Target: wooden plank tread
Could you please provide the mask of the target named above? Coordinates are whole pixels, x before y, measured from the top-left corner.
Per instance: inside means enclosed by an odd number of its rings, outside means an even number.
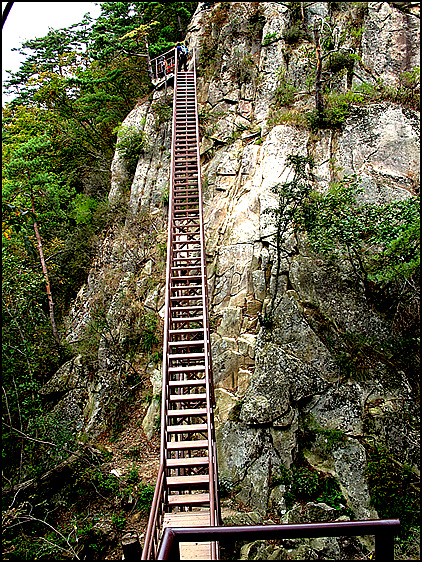
[[[182,468],[186,467],[199,466],[208,465],[209,461],[208,457],[189,457],[191,458],[168,459],[166,460],[166,464],[168,468]]]
[[[199,379],[195,380],[191,380],[173,381],[169,381],[169,387],[179,387],[200,386],[205,386],[206,384],[206,379]]]
[[[207,411],[206,408],[199,408],[195,409],[173,410],[168,410],[167,414],[171,417],[178,417],[199,416],[206,415]]]
[[[168,371],[174,373],[197,372],[206,370],[204,365],[199,365],[197,366],[176,367],[170,367],[169,366]]]
[[[208,448],[208,440],[202,440],[181,441],[175,442],[167,442],[166,445],[167,450],[174,450],[201,449]]]
[[[201,494],[200,493],[196,494],[188,494],[168,495],[168,504],[172,506],[181,505],[197,505],[206,504],[210,502],[209,493],[205,493]]]
[[[175,354],[168,354],[168,356],[169,360],[188,359],[199,359],[204,358],[205,354],[204,352],[200,353],[195,353]],[[184,320],[191,320],[191,318],[187,317],[188,318],[184,318]]]
[[[201,394],[197,393],[199,394],[190,394],[170,395],[170,401],[173,402],[195,401],[206,400],[207,396],[206,394]]]
[[[192,475],[190,476],[186,476],[166,477],[166,481],[168,486],[176,487],[183,486],[187,486],[208,485],[210,480],[209,475]]]
[[[206,431],[208,427],[207,424],[190,424],[192,425],[184,424],[186,425],[181,425],[167,426],[167,432],[170,433],[189,433],[202,432]]]
[[[172,342],[168,342],[168,345],[174,347],[178,347],[182,346],[189,347],[203,346],[204,344],[204,340],[181,340],[183,341]]]

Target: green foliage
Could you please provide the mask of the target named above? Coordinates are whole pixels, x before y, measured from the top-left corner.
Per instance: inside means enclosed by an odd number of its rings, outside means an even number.
[[[300,155],[289,155],[286,159],[286,165],[291,168],[292,180],[282,184],[277,184],[270,189],[277,197],[278,206],[273,208],[267,209],[263,212],[271,217],[271,223],[276,227],[275,236],[275,244],[277,255],[276,282],[270,305],[266,312],[270,319],[276,307],[276,300],[278,296],[278,286],[280,274],[283,245],[287,231],[292,222],[311,190],[311,185],[310,181],[314,164],[312,158]]]
[[[356,58],[353,54],[343,51],[334,51],[329,53],[328,62],[328,66],[329,70],[333,73],[337,73],[344,69],[351,71],[354,66]]]
[[[130,484],[135,484],[140,480],[139,473],[139,472],[135,465],[133,464],[131,469],[127,478],[127,482]]]
[[[279,37],[277,32],[273,32],[275,33],[270,33],[265,36],[263,42],[262,41],[262,46],[267,46],[279,40]]]
[[[158,127],[165,123],[171,122],[173,113],[172,109],[172,105],[168,102],[155,102],[152,109],[156,117],[156,123]]]
[[[359,103],[367,103],[387,100],[415,110],[420,110],[420,67],[416,67],[408,72],[401,72],[397,86],[386,85],[380,78],[375,84],[364,82],[354,87],[354,91],[359,97],[356,101]]]
[[[103,231],[112,224],[120,225],[126,214],[125,202],[110,206],[107,200],[111,164],[116,142],[116,129],[133,107],[151,92],[145,57],[145,37],[149,41],[151,57],[173,46],[179,35],[179,18],[184,31],[197,4],[189,2],[165,3],[109,3],[101,4],[101,15],[96,22],[88,17],[67,29],[51,30],[43,37],[27,41],[18,50],[25,58],[18,72],[9,75],[5,88],[16,97],[3,108],[2,265],[2,423],[2,470],[7,486],[17,486],[29,478],[38,477],[64,461],[77,446],[75,426],[49,414],[61,393],[45,397],[39,390],[72,355],[66,346],[57,348],[51,333],[48,304],[34,230],[35,218],[40,232],[54,300],[56,319],[60,332],[64,333],[63,319],[86,278]],[[75,482],[65,482],[58,495],[24,509],[16,497],[14,525],[8,532],[7,557],[19,559],[58,559],[62,556],[77,559],[76,531],[72,528],[61,494],[80,507],[94,497],[115,498],[121,494],[118,478],[91,466],[92,472],[75,474]],[[157,342],[157,320],[148,316],[127,320],[129,336],[123,343],[113,340],[113,329],[103,321],[109,293],[97,295],[98,309],[94,313],[85,356],[96,360],[99,339],[103,333],[124,376],[128,367],[128,354],[137,346],[149,354]],[[119,146],[132,168],[146,140],[134,131],[122,130]],[[114,404],[108,406],[114,433],[123,428],[125,407],[132,396],[116,392]],[[88,517],[85,530],[79,529],[81,538],[95,542],[92,517]],[[25,519],[29,514],[45,518],[46,523]],[[92,545],[83,556],[99,555]],[[143,236],[139,236],[152,246],[154,236]],[[159,109],[158,122],[169,117]],[[51,530],[47,523],[57,527],[63,536]],[[66,484],[81,492],[80,499]],[[107,279],[111,293],[114,279]],[[35,213],[31,207],[31,193],[34,199]],[[54,520],[60,511],[60,523]]]
[[[325,106],[324,111],[321,112],[314,110],[305,114],[305,118],[311,130],[326,129],[339,129],[342,125],[349,114],[351,104],[356,103],[362,103],[364,100],[360,94],[349,91],[344,94],[332,93],[327,93],[325,97]]]
[[[155,315],[151,313],[144,316],[141,339],[141,347],[143,351],[148,352],[152,350],[154,346],[158,343],[158,339],[156,334],[157,328],[157,319]]]
[[[71,203],[72,208],[73,206],[73,211],[70,216],[74,219],[77,225],[86,225],[91,223],[93,214],[98,205],[98,200],[88,196],[83,193],[78,193],[75,197]]]
[[[240,51],[238,51],[231,67],[231,70],[234,76],[239,82],[239,84],[247,83],[252,82],[255,77],[255,63],[254,59],[251,55],[247,55],[242,57]]]
[[[341,493],[339,485],[335,478],[321,474],[307,464],[295,464],[289,469],[282,465],[278,466],[277,476],[273,481],[273,485],[284,485],[285,489],[284,496],[287,509],[291,509],[296,501],[311,501],[322,502],[336,509],[340,509],[345,507],[346,503]]]
[[[230,474],[226,473],[221,473],[223,474],[219,474],[218,480],[219,488],[219,493],[221,498],[227,498],[231,496],[234,492],[236,487],[234,483],[233,479]]]
[[[114,514],[112,517],[112,523],[117,529],[121,530],[125,528],[126,522],[126,518],[124,515],[118,514]]]
[[[329,192],[324,196],[313,194],[306,202],[297,218],[298,224],[305,228],[313,248],[327,256],[345,258],[349,260],[356,274],[364,281],[370,280],[379,283],[393,282],[419,274],[420,264],[419,250],[420,246],[419,223],[419,197],[410,197],[403,201],[393,202],[383,206],[359,203],[357,197],[361,191],[356,177],[347,177],[338,183],[332,185]]]
[[[306,38],[306,34],[300,26],[295,24],[285,28],[282,33],[282,37],[287,44],[292,46],[297,44]]]
[[[318,473],[315,471],[307,467],[297,467],[292,472],[292,476],[291,491],[297,499],[309,500],[316,495],[318,488]]]
[[[266,19],[264,15],[257,10],[248,18],[246,30],[248,35],[252,38],[257,37],[255,36],[260,36],[265,25]]]
[[[155,487],[151,485],[146,484],[142,484],[138,493],[138,502],[139,510],[144,513],[149,512],[153,500]]]
[[[317,435],[322,435],[325,439],[328,446],[332,448],[344,442],[345,438],[344,432],[340,430],[331,430],[323,428],[315,419],[311,414],[310,414],[306,424],[306,437],[301,441],[304,443],[312,443]]]
[[[292,105],[294,103],[297,91],[296,87],[291,83],[283,69],[278,72],[278,77],[277,86],[275,92],[276,107],[283,107]]]
[[[399,518],[401,523],[401,537],[406,536],[410,529],[419,523],[419,494],[418,479],[408,466],[398,464],[386,450],[371,447],[368,451],[367,478],[372,504],[381,518]]]
[[[113,474],[104,474],[104,472],[99,469],[92,469],[88,471],[88,477],[90,477],[92,483],[97,489],[100,493],[107,496],[110,495],[117,496],[119,492],[120,486],[119,482],[119,478]]]
[[[118,135],[117,148],[119,152],[126,161],[128,168],[132,174],[134,173],[137,162],[141,154],[141,151],[146,147],[146,140],[144,132],[139,130],[133,126],[120,126],[117,131]]]

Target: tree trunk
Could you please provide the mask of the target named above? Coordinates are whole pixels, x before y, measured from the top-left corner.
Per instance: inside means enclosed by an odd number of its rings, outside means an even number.
[[[154,81],[154,75],[151,64],[150,59],[149,50],[149,46],[147,36],[145,33],[145,44],[147,63],[148,74],[152,83],[153,79]]]
[[[134,531],[130,531],[124,535],[121,542],[125,560],[139,560],[142,554],[142,549],[139,540],[138,534]]]
[[[321,50],[319,30],[317,26],[317,22],[315,22],[314,29],[314,34],[316,49],[316,60],[317,58],[316,66],[315,89],[315,96],[316,110],[320,116],[324,111],[324,104],[322,86],[322,63]]]
[[[48,272],[44,256],[42,243],[37,223],[35,219],[35,209],[34,198],[31,190],[31,199],[32,211],[34,215],[34,230],[38,246],[38,249],[43,272],[46,284],[46,289],[49,307],[49,312],[53,335],[58,345],[60,345],[60,339],[55,320],[54,313],[54,306],[48,274]]]

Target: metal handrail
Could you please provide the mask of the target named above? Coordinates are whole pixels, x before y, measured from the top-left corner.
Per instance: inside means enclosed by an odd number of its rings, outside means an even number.
[[[220,525],[219,514],[219,506],[217,485],[218,481],[215,445],[215,439],[213,411],[214,406],[212,386],[213,388],[211,358],[210,331],[208,313],[208,294],[205,241],[203,214],[202,202],[203,200],[201,170],[200,162],[198,104],[196,87],[195,90],[195,118],[197,161],[198,187],[200,205],[199,206],[199,219],[201,251],[201,273],[203,290],[202,299],[204,330],[205,369],[206,377],[207,409],[208,447],[209,469],[210,482],[209,486],[210,504],[210,526]],[[217,559],[217,545],[213,541],[211,545],[212,553],[212,559]],[[196,85],[196,53],[194,48],[193,53],[193,64],[194,80]]]
[[[161,70],[159,68],[159,64],[161,60],[166,61],[167,65],[172,66],[176,69],[177,56],[176,55],[176,49],[174,48],[150,60],[149,63],[152,71],[154,75],[154,79],[157,80],[160,78],[159,74],[161,74]],[[171,72],[167,72],[167,75],[172,75],[175,71]],[[166,72],[163,72],[163,76],[160,77],[163,78],[166,76]]]
[[[273,540],[326,537],[375,535],[375,554],[376,560],[394,560],[394,537],[399,531],[401,525],[399,519],[390,519],[386,520],[349,521],[335,522],[311,523],[259,526],[245,526],[173,528],[166,528],[163,537],[157,560],[169,560],[176,561],[180,560],[179,546],[180,542],[214,541],[218,540],[220,544],[224,543],[231,544],[235,541],[246,540],[250,542],[257,540]]]
[[[141,560],[147,560],[151,559],[152,551],[154,544],[154,531],[157,525],[158,519],[160,515],[160,508],[161,504],[160,500],[163,491],[164,475],[164,465],[161,463],[159,468],[153,499],[149,520],[144,543],[144,548],[142,554]],[[156,553],[154,553],[154,560],[156,557]]]

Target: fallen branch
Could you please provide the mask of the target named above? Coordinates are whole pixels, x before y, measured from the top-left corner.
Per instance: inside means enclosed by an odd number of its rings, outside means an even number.
[[[2,496],[6,497],[13,494],[16,495],[36,491],[39,493],[43,490],[51,490],[52,487],[56,486],[60,487],[69,481],[69,477],[80,467],[81,460],[88,465],[92,463],[94,456],[102,456],[101,452],[89,446],[85,446],[85,450],[81,453],[74,452],[70,457],[58,465],[48,471],[39,477],[33,478],[22,483],[17,486],[2,488]]]

